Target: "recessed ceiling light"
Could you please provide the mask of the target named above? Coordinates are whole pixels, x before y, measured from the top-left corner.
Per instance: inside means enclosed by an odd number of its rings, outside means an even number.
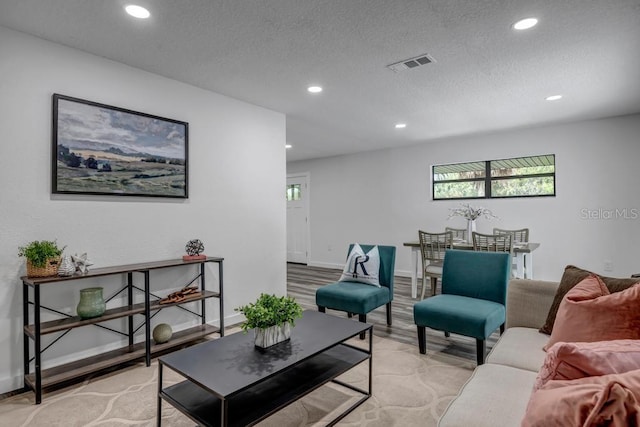
[[[545,98],[545,100],[549,101],[553,101],[560,100],[562,97],[562,95],[553,95]]]
[[[285,148],[288,149],[292,148],[292,145],[291,144],[287,144],[286,143]]]
[[[136,18],[143,19],[149,18],[150,16],[150,12],[145,8],[141,6],[135,5],[129,5],[125,6],[125,11],[130,15]]]
[[[401,129],[406,128],[407,125],[404,123],[399,123],[395,125],[396,130],[397,129]]]
[[[311,93],[319,93],[323,91],[322,87],[318,86],[310,86],[306,89]]]
[[[537,24],[538,20],[535,18],[527,18],[520,20],[513,24],[513,28],[517,30],[525,30],[531,28]]]

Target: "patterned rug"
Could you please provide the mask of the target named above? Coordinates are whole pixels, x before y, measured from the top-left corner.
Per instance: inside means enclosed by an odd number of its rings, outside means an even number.
[[[448,404],[471,375],[476,364],[468,360],[442,353],[419,354],[417,347],[384,338],[374,336],[373,375],[373,396],[336,425],[345,426],[434,426]],[[34,394],[29,392],[0,401],[0,426],[67,426],[156,426],[157,364],[154,360],[150,368],[140,364],[83,382],[61,390],[44,394],[42,403],[34,406]],[[259,423],[260,427],[324,426],[358,398],[354,392],[337,384],[329,383]],[[162,426],[170,427],[194,426],[193,422],[164,401]],[[368,365],[363,363],[339,378],[366,390]],[[183,380],[169,369],[164,369],[165,386]],[[360,345],[364,344],[357,339],[350,342]]]

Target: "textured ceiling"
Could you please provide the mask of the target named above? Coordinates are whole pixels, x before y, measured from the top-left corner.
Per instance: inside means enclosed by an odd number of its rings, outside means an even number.
[[[287,114],[287,141],[294,147],[286,153],[289,161],[413,144],[437,138],[640,112],[640,0],[476,0],[411,1],[407,0],[141,0],[136,2],[152,11],[151,19],[139,22],[123,14],[124,0],[0,0],[1,25]],[[437,62],[396,74],[385,65],[426,53]],[[535,15],[541,22],[530,31],[514,32],[510,27],[517,19]],[[312,82],[324,86],[324,92],[313,96],[305,91]],[[544,97],[559,93],[565,96],[560,102],[546,102]],[[394,129],[396,122],[407,122],[405,130]]]

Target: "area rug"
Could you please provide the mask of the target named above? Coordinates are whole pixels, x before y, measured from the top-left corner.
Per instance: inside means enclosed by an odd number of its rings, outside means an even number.
[[[474,365],[471,361],[440,353],[420,355],[417,347],[374,336],[373,373],[373,396],[336,425],[345,426],[434,426],[448,404],[471,375]],[[67,427],[106,426],[156,426],[157,364],[155,360],[149,368],[141,364],[85,381],[61,390],[44,394],[41,405],[34,405],[34,394],[29,392],[0,401],[0,426],[62,426]],[[323,426],[359,398],[352,390],[331,382],[259,423],[259,427],[274,427]],[[164,402],[162,425],[169,427],[194,426],[194,422]],[[364,390],[367,386],[368,364],[361,364],[339,378]],[[166,368],[163,373],[165,385],[181,381],[182,377]],[[351,343],[364,346],[367,342],[355,339]]]

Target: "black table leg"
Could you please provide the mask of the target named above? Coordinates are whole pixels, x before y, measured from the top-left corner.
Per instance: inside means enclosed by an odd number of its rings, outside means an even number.
[[[162,363],[158,363],[158,381],[157,404],[157,427],[161,427],[161,416],[162,402],[161,395],[163,380],[162,370],[163,366]]]

